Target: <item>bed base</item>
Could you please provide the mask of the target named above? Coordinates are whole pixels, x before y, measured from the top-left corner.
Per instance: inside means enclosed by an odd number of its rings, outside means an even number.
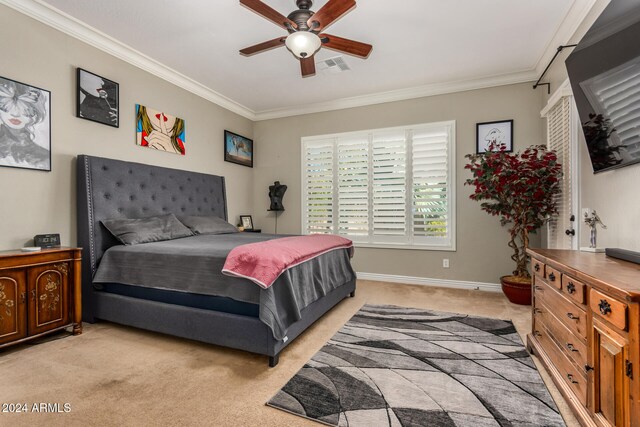
[[[300,320],[289,327],[286,341],[275,340],[270,329],[257,318],[154,301],[102,292],[95,289],[92,280],[101,257],[108,248],[119,243],[100,223],[102,219],[147,217],[175,212],[182,215],[213,216],[228,219],[224,177],[84,155],[79,155],[77,161],[77,244],[82,247],[82,297],[83,321],[92,323],[98,319],[261,354],[268,356],[270,366],[276,366],[280,352],[308,327],[348,295],[355,291],[355,279],[346,283],[304,309]]]
[[[288,328],[286,340],[276,340],[268,326],[261,322],[258,318],[146,300],[103,292],[94,292],[94,308],[92,318],[83,320],[93,323],[98,319],[203,342],[237,349],[268,356],[270,368],[278,364],[280,352],[307,328],[346,297],[355,295],[355,279],[335,289],[324,297],[302,310],[302,318]]]

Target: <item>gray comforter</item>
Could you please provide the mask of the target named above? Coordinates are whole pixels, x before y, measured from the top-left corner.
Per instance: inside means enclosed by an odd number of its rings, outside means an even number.
[[[284,339],[288,327],[301,318],[301,310],[333,290],[355,279],[355,275],[349,260],[348,251],[343,249],[332,251],[285,271],[269,289],[263,289],[249,280],[226,276],[221,273],[227,254],[238,245],[282,237],[278,235],[251,233],[235,233],[218,235],[202,235],[166,241],[127,246],[114,246],[107,250],[101,259],[93,283],[114,283],[199,294],[228,297],[235,300],[259,305],[259,319],[273,330],[274,339]]]

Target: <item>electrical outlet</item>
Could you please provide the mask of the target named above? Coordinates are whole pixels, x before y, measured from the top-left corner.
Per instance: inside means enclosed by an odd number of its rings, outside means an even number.
[[[443,259],[443,268],[449,268],[449,259]]]

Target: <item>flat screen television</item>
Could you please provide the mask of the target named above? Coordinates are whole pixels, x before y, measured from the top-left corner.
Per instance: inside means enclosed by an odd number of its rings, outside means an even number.
[[[636,10],[619,11],[618,15],[624,12],[623,16],[615,16],[614,11],[606,10],[566,60],[566,64],[594,173],[622,167],[640,162],[640,1]],[[633,15],[639,17],[634,23]]]

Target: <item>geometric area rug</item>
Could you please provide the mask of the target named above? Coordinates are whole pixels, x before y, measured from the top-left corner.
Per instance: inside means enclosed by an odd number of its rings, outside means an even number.
[[[560,414],[513,325],[510,321],[428,310],[384,305],[364,305],[331,339],[266,405],[274,407],[331,426],[367,427],[382,426],[402,427],[409,426],[469,426],[473,427],[496,426],[530,427],[537,426],[566,426]]]

